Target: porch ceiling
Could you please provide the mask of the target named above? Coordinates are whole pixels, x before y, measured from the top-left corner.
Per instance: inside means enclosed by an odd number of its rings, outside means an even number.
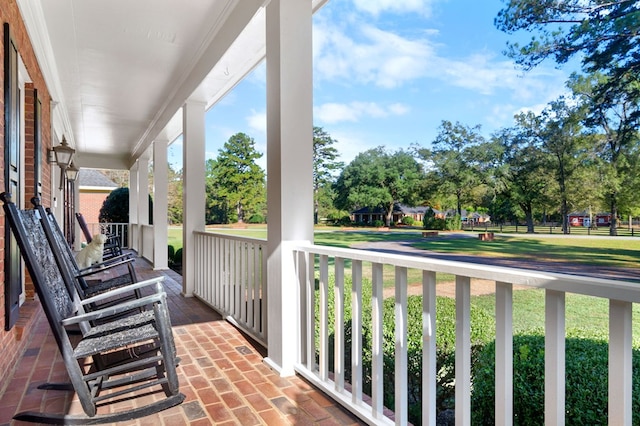
[[[53,100],[57,105],[53,112],[54,141],[61,140],[62,134],[77,151],[77,162],[80,167],[127,168],[157,139],[172,141],[182,133],[181,106],[189,99],[205,103],[209,107],[219,100],[265,57],[265,37],[264,0],[43,0],[17,0]],[[316,10],[327,0],[310,0]]]

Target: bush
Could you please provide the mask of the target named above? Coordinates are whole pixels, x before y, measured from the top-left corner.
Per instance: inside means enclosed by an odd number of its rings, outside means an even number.
[[[573,337],[566,339],[566,423],[584,425],[607,424],[608,396],[608,346],[606,341]],[[514,364],[513,389],[513,411],[515,424],[544,424],[544,335],[516,335],[513,341]],[[473,367],[472,419],[472,425],[493,424],[495,415],[494,408],[495,386],[494,381],[495,355],[495,341],[488,344],[482,351]],[[633,424],[640,424],[640,351],[633,350]]]
[[[173,245],[168,245],[168,264],[170,267],[174,265],[175,264],[174,260],[175,254],[175,249]]]
[[[454,383],[455,349],[455,300],[438,296],[436,304],[436,357],[438,376],[436,388],[437,394],[437,406],[440,411],[454,407],[455,393]],[[407,332],[408,354],[409,400],[410,409],[409,421],[414,424],[421,424],[422,336],[422,298],[418,296],[408,296],[408,325]],[[394,298],[390,297],[383,302],[383,310],[384,322],[383,327],[384,375],[384,404],[388,407],[394,407],[395,392],[394,387],[395,320],[394,315]],[[485,343],[491,340],[495,334],[494,318],[483,310],[472,306],[471,313],[471,323],[472,355],[475,359],[476,355]],[[363,391],[371,396],[372,335],[371,316],[371,303],[363,303],[362,328],[358,332],[362,334],[363,352],[362,356],[363,376]],[[328,291],[328,314],[329,350],[330,354],[329,369],[333,372],[334,364],[333,354],[334,342],[334,322],[335,314],[334,291]],[[345,347],[350,348],[352,340],[351,317],[351,301],[348,290],[345,290],[345,305],[344,309],[345,325]],[[367,301],[372,299],[371,283],[363,279],[362,294],[363,300]],[[351,377],[351,352],[349,348],[344,355],[345,377]],[[318,317],[319,297],[316,294],[316,343],[319,337]],[[351,279],[345,276],[345,289],[351,288]],[[334,277],[330,276],[328,285],[330,290],[334,286]]]
[[[176,251],[173,257],[174,264],[177,265],[182,265],[182,259],[183,249],[181,248]]]
[[[114,190],[110,193],[104,201],[99,212],[99,222],[116,223],[129,223],[129,188],[122,187]],[[149,204],[149,224],[153,225],[153,203],[150,194],[148,198]]]
[[[372,226],[375,227],[384,227],[385,225],[385,223],[381,220],[375,220],[372,222]]]
[[[402,219],[402,224],[409,226],[413,226],[415,222],[415,220],[413,217],[409,216],[404,216]]]
[[[425,212],[423,219],[423,228],[426,229],[440,229],[435,226],[435,220],[436,222],[435,214],[434,210],[430,207],[428,207]]]
[[[259,214],[253,214],[248,220],[247,222],[251,224],[261,224],[265,223],[265,219],[263,215]]]

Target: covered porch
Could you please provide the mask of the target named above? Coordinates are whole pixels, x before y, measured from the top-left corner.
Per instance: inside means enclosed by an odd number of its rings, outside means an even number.
[[[418,403],[408,395],[407,300],[408,270],[418,270],[422,295],[421,411],[424,424],[436,425],[436,273],[454,275],[456,300],[455,409],[456,424],[471,425],[472,379],[470,293],[477,278],[495,283],[496,361],[495,423],[514,424],[513,287],[520,285],[545,291],[545,423],[561,425],[565,423],[565,295],[573,293],[608,301],[609,312],[608,424],[632,424],[632,307],[640,301],[640,291],[634,283],[391,254],[313,245],[312,129],[313,125],[312,16],[325,0],[221,0],[208,2],[71,0],[58,3],[41,0],[12,0],[10,17],[26,28],[17,52],[35,57],[44,77],[35,83],[51,92],[51,105],[44,105],[46,142],[40,149],[43,153],[66,138],[75,151],[75,167],[129,170],[130,174],[129,247],[137,251],[148,274],[167,274],[167,290],[172,294],[174,331],[179,348],[181,389],[187,396],[186,403],[136,424],[394,424],[408,424],[408,408]],[[266,59],[268,241],[216,236],[205,231],[205,113],[262,61]],[[23,409],[76,410],[72,400],[34,389],[38,382],[64,375],[49,339],[44,319],[35,315],[32,326],[24,328],[31,340],[20,357],[12,381],[0,399],[0,423],[7,423],[15,412]],[[167,269],[167,146],[181,137],[184,174],[182,280]],[[44,165],[43,201],[63,219],[78,208],[76,190],[54,166]],[[383,336],[383,290],[390,275],[395,303],[395,336]],[[371,340],[364,343],[356,332],[348,345],[343,329],[362,330],[364,306],[371,306]],[[362,351],[365,343],[373,347],[371,392],[363,391]],[[383,380],[384,344],[394,346],[394,380]],[[385,405],[382,394],[392,383],[396,390],[393,408]],[[150,172],[153,176],[153,221],[147,208]],[[346,298],[355,306],[350,324],[343,316]],[[349,368],[338,361],[352,354]],[[363,298],[363,286],[371,290],[372,298]],[[38,303],[27,299],[22,312]],[[26,201],[32,189],[21,188]],[[16,182],[24,184],[26,178],[18,173]],[[363,279],[363,269],[370,271],[370,279]],[[330,307],[329,293],[338,301]]]

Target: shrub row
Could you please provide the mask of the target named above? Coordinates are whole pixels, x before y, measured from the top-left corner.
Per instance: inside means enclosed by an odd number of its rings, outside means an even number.
[[[605,341],[580,337],[580,330],[572,330],[566,342],[566,424],[607,424],[608,393],[607,389],[608,347]],[[514,336],[513,345],[514,424],[544,424],[544,337],[539,330],[533,330],[531,334]],[[486,311],[472,305],[471,311],[472,375],[472,421],[474,425],[494,424],[495,370],[495,319]],[[436,297],[436,357],[437,369],[436,400],[438,411],[455,408],[455,299]],[[422,337],[422,297],[408,296],[408,336],[409,422],[421,425]],[[384,404],[393,410],[395,393],[394,384],[395,326],[394,298],[388,298],[383,302],[384,310],[383,338],[384,342]],[[371,286],[369,282],[363,282],[363,298],[362,337],[363,392],[371,394],[372,337],[371,316]],[[633,351],[633,424],[640,424],[640,350]],[[333,288],[334,280],[330,277],[328,299],[329,357],[329,368],[333,372],[335,300]],[[353,331],[351,325],[352,314],[350,293],[351,281],[345,276],[344,320],[345,348],[351,348]],[[349,382],[351,375],[351,350],[344,353],[345,379]],[[319,295],[316,293],[316,325],[319,325]],[[320,338],[316,327],[316,342]]]

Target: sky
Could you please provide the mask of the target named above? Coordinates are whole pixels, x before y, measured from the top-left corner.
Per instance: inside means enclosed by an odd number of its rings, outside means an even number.
[[[527,40],[531,35],[509,35],[496,29],[493,22],[503,5],[502,0],[330,0],[314,16],[313,40],[314,82],[314,125],[322,127],[335,141],[341,160],[347,164],[359,153],[382,145],[391,152],[416,145],[429,148],[443,119],[472,127],[480,124],[482,136],[489,137],[498,129],[511,126],[515,114],[529,110],[539,113],[551,101],[566,93],[565,82],[572,70],[547,62],[526,73],[503,54],[507,41]],[[258,67],[221,101],[206,113],[206,158],[214,158],[231,135],[242,131],[254,139],[258,151],[266,153],[266,79],[264,64]],[[169,152],[169,162],[182,161],[178,144],[173,144]],[[265,169],[267,160],[263,157],[258,163]]]

